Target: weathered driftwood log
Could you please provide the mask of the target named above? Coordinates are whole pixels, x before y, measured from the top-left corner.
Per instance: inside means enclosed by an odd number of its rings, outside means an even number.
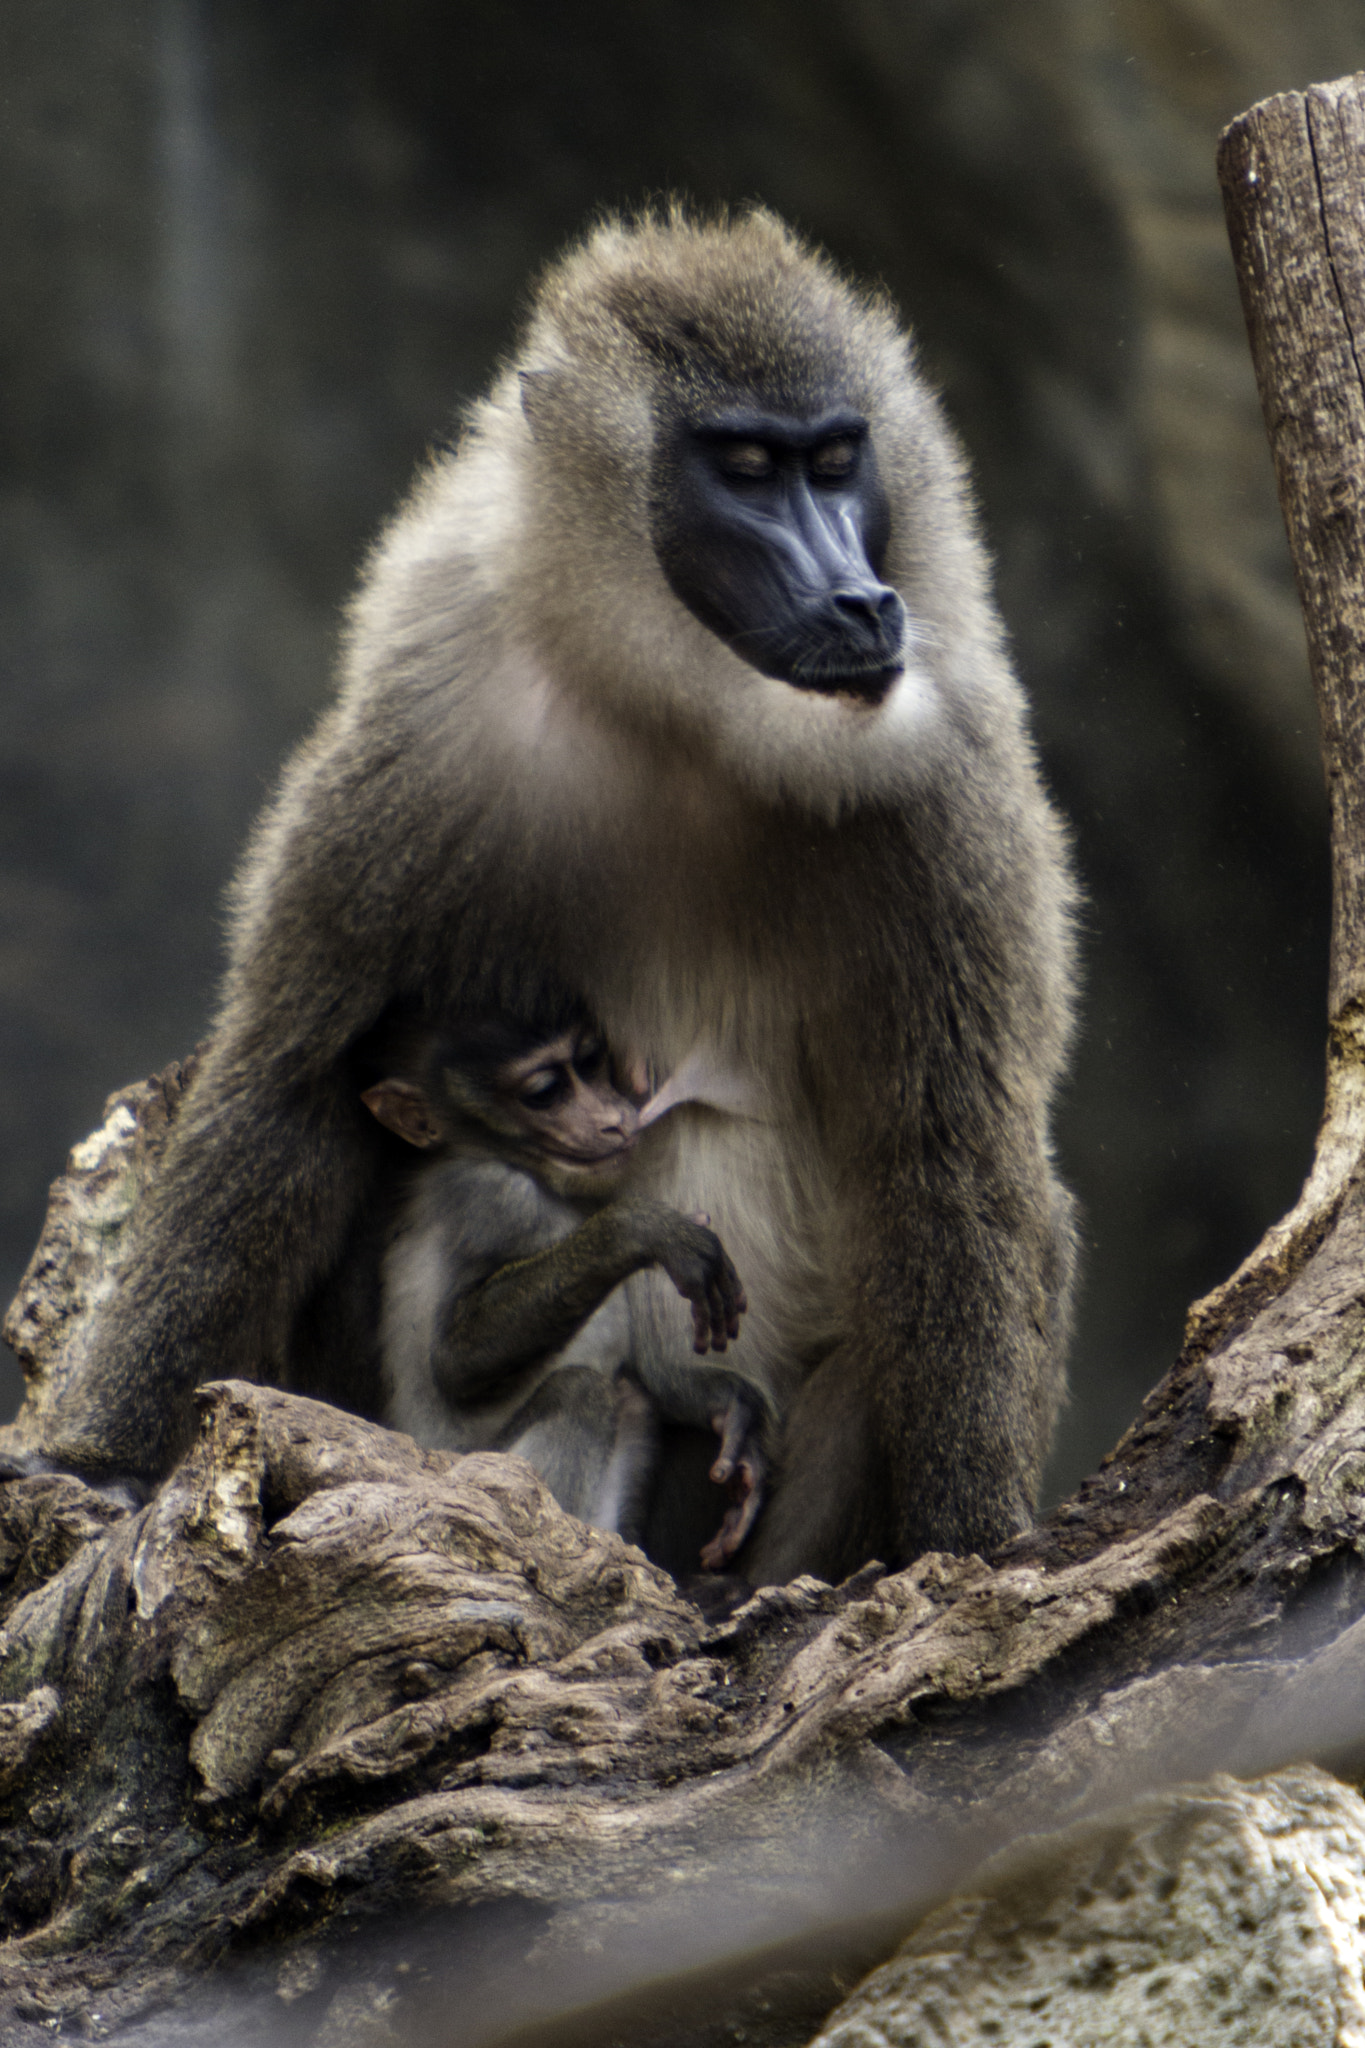
[[[995,2039],[1022,2041],[1046,2003],[1050,2040],[1128,2039],[1100,1994],[1124,1979],[1159,2037],[1276,2041],[1355,2038],[1361,1987],[1336,1967],[1358,1936],[1365,1815],[1353,1793],[1301,1770],[1251,1789],[1223,1780],[1096,1822],[1100,1808],[1217,1769],[1251,1772],[1312,1756],[1348,1774],[1365,1765],[1365,714],[1361,667],[1365,81],[1355,80],[1254,108],[1225,137],[1222,169],[1253,345],[1305,602],[1332,794],[1336,898],[1327,1104],[1314,1168],[1297,1208],[1191,1317],[1183,1355],[1100,1473],[1033,1532],[990,1559],[929,1556],[901,1574],[767,1590],[715,1627],[639,1554],[566,1518],[518,1460],[440,1456],[323,1406],[235,1381],[205,1390],[200,1442],[152,1505],[131,1513],[68,1478],[23,1478],[0,1491],[5,1620],[0,1642],[0,2040],[116,2032],[139,2041],[801,2043],[924,1910],[987,1854],[1031,1830],[1065,1828],[987,1868],[827,2025],[841,2048],[996,2022]],[[118,1234],[180,1087],[174,1078],[116,1100],[103,1133],[76,1152],[7,1330],[32,1375],[13,1449],[80,1352],[82,1319],[116,1277]],[[1221,1924],[1237,1950],[1231,1977],[1207,1939]],[[1135,1965],[1142,1884],[1153,1916]],[[1290,1970],[1283,1928],[1307,1927]]]

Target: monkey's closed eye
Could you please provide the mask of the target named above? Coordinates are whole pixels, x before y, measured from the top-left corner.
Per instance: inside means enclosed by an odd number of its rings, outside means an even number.
[[[771,451],[760,442],[739,440],[721,443],[718,450],[719,466],[725,476],[741,480],[752,481],[767,480],[774,475],[776,467]]]
[[[570,1091],[569,1079],[562,1065],[537,1071],[523,1081],[517,1091],[518,1099],[529,1106],[543,1109],[552,1107],[564,1099]]]
[[[858,443],[855,439],[845,436],[822,443],[813,450],[810,457],[810,473],[815,479],[823,481],[841,481],[850,476],[857,464]]]

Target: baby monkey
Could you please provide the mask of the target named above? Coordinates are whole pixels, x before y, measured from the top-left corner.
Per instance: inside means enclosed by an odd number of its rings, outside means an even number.
[[[658,1265],[691,1307],[695,1353],[722,1353],[738,1335],[746,1298],[734,1267],[704,1214],[690,1216],[621,1188],[641,1126],[641,1111],[614,1083],[607,1045],[588,1018],[570,1009],[546,1029],[498,1016],[447,1034],[426,1032],[392,1063],[399,1068],[363,1091],[361,1099],[381,1124],[430,1158],[413,1176],[385,1262],[381,1332],[387,1422],[430,1447],[513,1450],[533,1464],[562,1506],[591,1524],[640,1537],[655,1463],[659,1407],[633,1375],[629,1304],[623,1281]],[[730,1495],[722,1526],[701,1551],[706,1567],[720,1570],[746,1539],[762,1502],[764,1470],[756,1396],[718,1367],[697,1367],[715,1379],[706,1404],[721,1444],[710,1477]]]

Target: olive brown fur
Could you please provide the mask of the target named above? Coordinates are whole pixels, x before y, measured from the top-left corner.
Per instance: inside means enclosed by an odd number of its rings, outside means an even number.
[[[353,1050],[391,1012],[524,1011],[547,978],[581,994],[617,1051],[660,1077],[699,1057],[726,1085],[673,1111],[639,1144],[638,1190],[682,1212],[707,1211],[745,1281],[750,1311],[730,1365],[783,1421],[773,1491],[741,1563],[757,1582],[995,1545],[1029,1521],[1061,1391],[1074,1232],[1049,1151],[1049,1108],[1071,1029],[1073,892],[1063,834],[1042,790],[960,455],[890,306],[850,285],[766,211],[707,222],[675,210],[600,225],[542,280],[518,355],[471,413],[459,448],[433,458],[373,555],[352,609],[339,700],[290,763],[235,884],[230,962],[215,1036],[177,1128],[128,1272],[48,1448],[55,1459],[155,1476],[183,1448],[201,1379],[283,1372],[293,1316],[333,1271],[383,1175],[382,1137],[355,1098]],[[690,1348],[666,1279],[644,1272],[629,1281],[636,1372],[670,1414],[689,1411]]]

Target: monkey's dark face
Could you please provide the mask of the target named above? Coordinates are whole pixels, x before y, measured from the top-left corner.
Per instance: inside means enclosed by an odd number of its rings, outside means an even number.
[[[679,417],[659,438],[652,489],[652,536],[658,558],[673,592],[697,618],[761,673],[803,689],[880,703],[901,670],[906,616],[900,598],[880,577],[890,535],[889,511],[865,418],[842,407],[805,420],[740,405],[697,416]]]

